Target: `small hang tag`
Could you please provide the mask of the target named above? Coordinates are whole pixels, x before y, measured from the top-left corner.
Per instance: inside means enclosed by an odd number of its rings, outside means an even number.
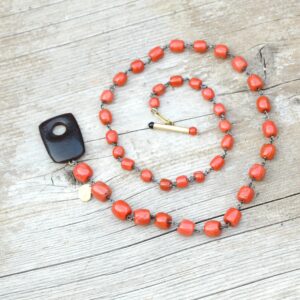
[[[90,201],[91,199],[91,185],[89,184],[85,184],[81,186],[80,187],[78,191],[78,194],[81,201],[86,202]]]

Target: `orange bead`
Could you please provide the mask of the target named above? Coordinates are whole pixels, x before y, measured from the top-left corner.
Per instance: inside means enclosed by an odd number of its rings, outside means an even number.
[[[222,229],[221,224],[219,221],[211,220],[206,222],[205,221],[204,228],[204,233],[209,237],[218,237],[221,233]]]
[[[160,100],[156,97],[154,97],[150,99],[149,102],[149,106],[152,108],[158,108],[160,105]]]
[[[77,181],[82,182],[80,183],[84,183],[86,182],[91,178],[93,174],[93,170],[92,169],[88,164],[81,162],[76,165],[73,170],[73,174]]]
[[[172,221],[172,217],[168,214],[163,212],[160,212],[156,214],[155,217],[154,225],[161,229],[169,229],[171,225]]]
[[[107,109],[103,109],[99,111],[99,118],[102,124],[105,125],[111,124],[112,120],[112,116],[111,112]]]
[[[262,79],[258,75],[254,74],[252,74],[248,77],[247,81],[249,88],[252,91],[257,91],[263,88],[264,87],[264,83]]]
[[[225,162],[224,158],[222,156],[218,155],[215,157],[214,157],[210,163],[211,168],[215,171],[218,171],[224,166]]]
[[[174,75],[176,76],[171,76],[170,79],[169,84],[170,82],[170,86],[175,87],[179,87],[183,85],[184,81],[183,77],[179,75]]]
[[[216,103],[213,108],[213,110],[216,116],[221,117],[219,116],[225,115],[226,111],[225,106],[221,103]]]
[[[149,210],[147,209],[138,209],[133,212],[134,216],[134,223],[137,225],[146,225],[150,224],[151,220],[151,214]]]
[[[237,199],[242,203],[248,204],[249,203],[253,200],[255,194],[254,189],[248,186],[242,186],[239,190],[237,194]]]
[[[176,179],[176,186],[179,188],[184,188],[188,186],[189,185],[189,181],[187,177],[188,176],[181,175],[183,176],[178,176]]]
[[[94,183],[91,188],[92,195],[97,199],[103,202],[104,202],[109,199],[112,193],[112,192],[109,186],[104,183],[100,181],[98,181]]]
[[[229,50],[227,46],[225,45],[219,44],[215,46],[214,50],[214,54],[216,58],[226,59],[229,52]]]
[[[138,59],[134,61],[133,61],[130,66],[131,67],[131,71],[135,74],[143,72],[144,68],[144,62],[142,60]]]
[[[127,158],[123,158],[121,162],[121,167],[125,170],[130,171],[134,169],[135,162],[134,161],[134,160]]]
[[[182,220],[178,226],[177,231],[180,234],[186,236],[190,236],[194,233],[195,227],[195,223],[189,220],[185,219],[183,220]]]
[[[197,135],[198,131],[196,127],[190,127],[189,130],[189,134],[193,136]]]
[[[214,96],[215,98],[215,94],[213,90],[214,89],[209,88],[206,88],[202,89],[202,95],[204,99],[209,101],[213,100]]]
[[[275,157],[276,153],[276,147],[272,144],[264,144],[261,148],[260,152],[260,156],[264,159],[268,160],[272,160]]]
[[[205,174],[201,171],[195,171],[193,175],[195,180],[197,183],[201,183],[205,181]]]
[[[118,139],[118,133],[114,130],[108,130],[106,134],[106,139],[108,144],[113,144],[117,143]]]
[[[242,216],[241,212],[238,209],[234,208],[229,208],[226,212],[224,216],[224,222],[228,224],[230,224],[230,226],[234,227],[238,225]]]
[[[262,113],[266,112],[270,112],[271,108],[271,106],[269,98],[265,96],[261,96],[257,98],[256,105],[258,111]]]
[[[257,181],[262,181],[264,179],[266,172],[266,170],[263,165],[259,164],[254,164],[249,170],[249,174],[250,178],[251,178]]]
[[[121,146],[115,146],[113,149],[112,153],[115,159],[116,157],[116,159],[124,157],[125,153],[125,151],[123,147]]]
[[[115,216],[119,219],[122,220],[126,220],[128,216],[132,213],[132,210],[129,204],[126,202],[122,200],[116,200],[112,205],[112,211]]]
[[[205,53],[207,51],[208,47],[207,43],[205,42],[207,41],[201,40],[196,40],[195,42],[194,40],[193,47],[195,52],[201,53]]]
[[[153,178],[153,175],[151,171],[147,169],[143,169],[141,172],[140,177],[144,182],[151,182]]]
[[[154,48],[149,51],[148,55],[154,63],[155,62],[156,62],[164,57],[164,50],[159,46],[158,46]]]
[[[156,84],[153,88],[152,90],[155,95],[159,96],[165,93],[166,88],[164,84],[158,83],[160,84]]]
[[[246,69],[248,65],[247,61],[242,57],[240,56],[236,56],[232,59],[231,63],[234,70],[240,73],[244,72]]]
[[[120,72],[116,74],[113,79],[113,83],[118,86],[124,86],[126,84],[127,80],[127,74],[123,72]]]
[[[160,182],[160,189],[164,191],[167,191],[171,190],[172,186],[172,181],[171,181],[167,179],[161,179]]]
[[[112,103],[114,99],[114,95],[111,90],[104,90],[100,96],[100,100],[104,103],[108,104]]]
[[[221,142],[221,147],[225,150],[231,150],[233,146],[234,142],[234,138],[230,134],[226,134],[223,138]]]
[[[185,48],[185,44],[183,40],[172,40],[169,45],[170,49],[171,52],[178,53],[183,52]]]
[[[223,132],[228,132],[231,128],[231,124],[228,120],[224,119],[225,120],[221,120],[219,123],[219,129]]]
[[[189,83],[190,87],[196,90],[200,90],[202,85],[202,80],[198,78],[191,78],[189,81]]]
[[[264,136],[268,138],[272,137],[276,137],[278,132],[277,128],[274,122],[270,120],[268,120],[263,123],[262,129]]]

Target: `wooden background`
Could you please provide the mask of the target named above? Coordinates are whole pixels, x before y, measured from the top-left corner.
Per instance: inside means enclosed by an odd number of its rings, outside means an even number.
[[[2,0],[0,4],[1,149],[0,254],[0,299],[273,299],[300,299],[300,131],[300,40],[300,2],[296,0],[185,1],[87,0]],[[149,66],[143,74],[131,76],[126,87],[118,91],[116,100],[111,109],[115,117],[114,128],[121,132],[120,141],[127,149],[128,155],[136,160],[140,167],[149,167],[159,177],[173,177],[206,167],[212,156],[220,152],[219,143],[220,136],[209,104],[199,99],[198,94],[186,88],[171,91],[162,98],[162,112],[183,126],[197,126],[202,134],[197,138],[147,130],[148,122],[154,120],[147,107],[148,94],[155,83],[167,81],[170,75],[198,76],[217,90],[217,98],[227,106],[229,118],[233,121],[236,144],[221,172],[211,174],[204,185],[194,185],[183,191],[160,192],[154,185],[142,183],[135,173],[125,173],[111,156],[111,149],[104,141],[105,130],[98,122],[99,92],[110,84],[112,76],[118,71],[126,69],[133,59],[145,56],[151,47],[165,44],[172,38],[182,38],[188,41],[204,38],[211,43],[227,43],[234,53],[245,56],[255,71],[266,77],[266,92],[273,102],[272,118],[277,122],[280,132],[277,157],[268,167],[266,179],[255,186],[259,196],[243,210],[243,220],[238,228],[224,231],[220,238],[210,239],[200,234],[186,239],[173,231],[163,232],[152,226],[142,228],[116,220],[111,214],[109,206],[95,201],[84,203],[77,199],[77,185],[65,174],[64,166],[53,163],[48,156],[39,136],[38,125],[47,118],[71,111],[77,118],[83,133],[87,150],[83,159],[91,164],[98,178],[110,183],[115,198],[127,199],[133,207],[143,207],[170,212],[177,221],[184,217],[199,221],[220,217],[229,206],[234,205],[236,191],[247,179],[248,166],[259,160],[258,151],[264,141],[260,128],[263,117],[255,111],[255,97],[247,91],[244,76],[233,72],[227,62],[216,61],[211,54],[201,56],[189,53],[168,55],[162,62]]]

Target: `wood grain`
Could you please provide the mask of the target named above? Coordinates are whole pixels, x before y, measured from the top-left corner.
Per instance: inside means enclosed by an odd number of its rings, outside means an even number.
[[[0,299],[276,299],[300,299],[300,154],[300,89],[299,85],[300,51],[300,1],[241,0],[233,1],[142,1],[118,0],[110,1],[38,0],[14,1],[2,0],[0,6],[0,122],[1,126],[0,179]],[[171,75],[198,76],[217,91],[217,99],[226,105],[236,141],[234,149],[229,154],[224,171],[211,174],[203,185],[192,185],[184,191],[160,192],[155,185],[142,183],[135,173],[123,172],[111,156],[111,148],[105,144],[105,131],[97,119],[99,104],[97,98],[101,90],[107,87],[116,72],[126,69],[132,60],[139,57],[144,58],[151,47],[166,44],[171,38],[182,38],[189,41],[205,37],[210,43],[227,43],[233,51],[246,57],[252,69],[266,79],[266,94],[270,96],[273,106],[272,117],[279,126],[278,155],[269,165],[266,180],[255,185],[258,195],[253,203],[243,209],[243,218],[239,228],[226,230],[220,238],[209,239],[200,234],[188,239],[181,237],[173,230],[162,232],[152,226],[141,228],[113,219],[108,205],[97,202],[81,203],[77,196],[78,187],[62,166],[51,162],[39,137],[38,125],[47,118],[66,112],[72,112],[79,122],[86,144],[86,153],[82,160],[89,162],[95,170],[96,178],[108,182],[113,188],[114,198],[124,198],[134,207],[146,207],[154,211],[169,211],[176,220],[189,217],[201,225],[204,220],[213,218],[220,219],[225,210],[235,203],[235,195],[238,187],[246,182],[248,166],[259,160],[258,152],[263,140],[260,129],[262,118],[255,110],[255,97],[247,91],[244,76],[234,73],[228,63],[217,61],[210,53],[200,56],[188,51],[183,54],[168,54],[161,63],[149,65],[143,74],[131,76],[126,87],[117,91],[115,103],[110,106],[114,116],[114,128],[120,132],[120,142],[141,168],[147,167],[154,171],[156,177],[171,178],[207,167],[211,158],[220,152],[219,141],[221,136],[209,104],[199,100],[199,94],[186,88],[172,90],[162,97],[162,112],[182,126],[197,126],[201,133],[198,139],[173,133],[151,131],[146,125],[154,119],[147,107],[148,96],[154,84],[167,81]]]

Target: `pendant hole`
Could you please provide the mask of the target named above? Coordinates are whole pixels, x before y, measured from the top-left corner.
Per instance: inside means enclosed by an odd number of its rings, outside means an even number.
[[[56,136],[61,136],[65,134],[67,130],[66,126],[63,124],[58,124],[54,126],[52,130],[52,133]]]

